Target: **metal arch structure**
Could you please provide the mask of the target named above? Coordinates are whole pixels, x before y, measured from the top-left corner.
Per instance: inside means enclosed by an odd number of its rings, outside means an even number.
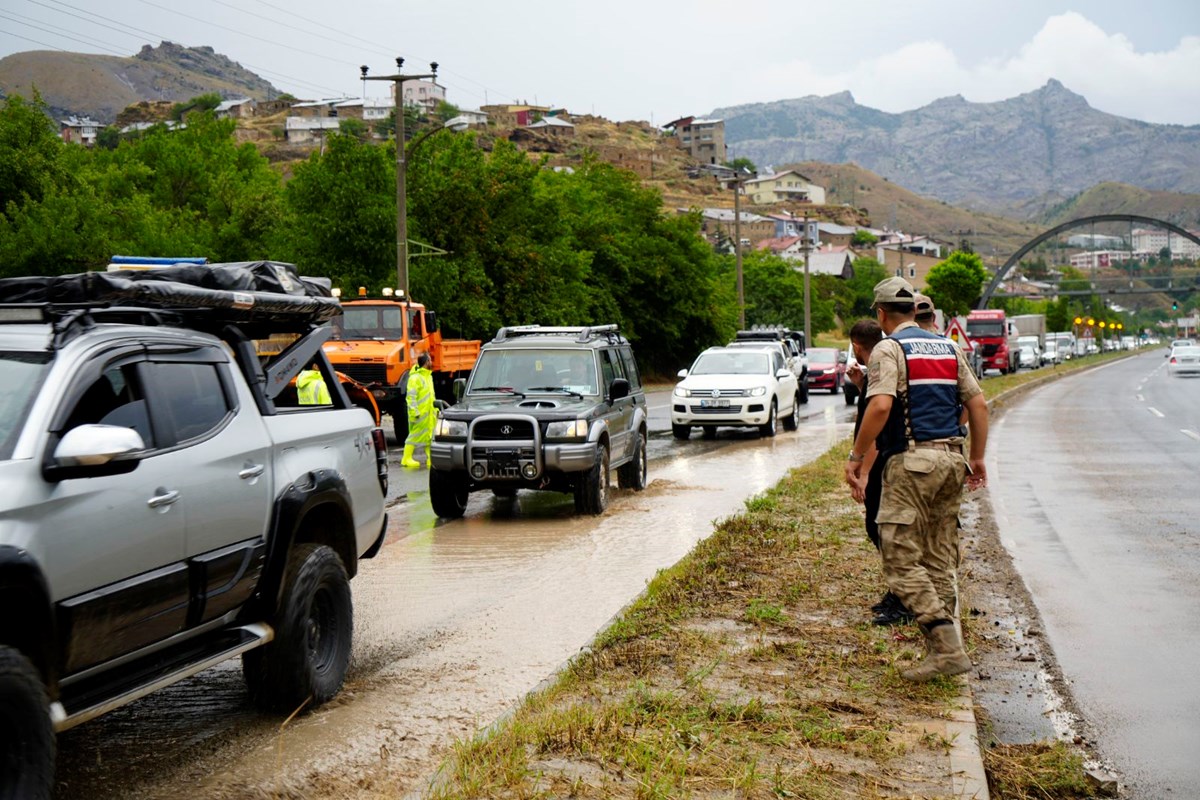
[[[1027,254],[1045,241],[1063,232],[1080,226],[1102,222],[1115,222],[1138,223],[1164,229],[1200,245],[1200,237],[1184,229],[1166,221],[1144,216],[1123,214],[1104,214],[1080,218],[1063,223],[1041,234],[1027,243],[1009,258],[988,285],[976,308],[985,309],[997,288],[1012,268]]]

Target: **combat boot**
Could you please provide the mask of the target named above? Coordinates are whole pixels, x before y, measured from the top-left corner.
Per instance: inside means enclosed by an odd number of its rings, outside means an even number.
[[[414,445],[405,445],[401,462],[402,467],[412,469],[418,468],[420,465],[414,458]]]
[[[903,679],[916,682],[926,682],[939,675],[951,676],[969,671],[973,665],[963,648],[954,624],[949,620],[938,620],[923,628],[930,651],[925,660],[911,669],[901,672]]]

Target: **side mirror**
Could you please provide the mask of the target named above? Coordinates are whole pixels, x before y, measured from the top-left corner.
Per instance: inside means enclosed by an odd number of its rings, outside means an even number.
[[[682,369],[677,373],[677,377],[682,379],[687,377],[688,373],[688,369]]]
[[[609,396],[611,401],[616,401],[629,396],[631,387],[629,381],[623,378],[616,378],[610,383]]]
[[[787,369],[779,369],[776,373],[776,379],[785,379],[789,377],[794,377],[793,373]]]
[[[67,432],[61,439],[54,451],[51,463],[46,466],[44,473],[47,480],[60,480],[79,477],[95,477],[127,473],[135,469],[138,463],[134,456],[147,448],[143,439],[135,430],[118,426],[98,424],[90,424],[77,427]]]
[[[426,334],[431,334],[438,331],[438,321],[436,312],[427,310],[425,313]]]
[[[465,393],[466,379],[464,378],[456,378],[452,385],[452,389],[455,400],[456,403],[460,401]]]
[[[848,363],[848,355],[844,352],[839,352],[838,358],[838,362],[842,364]]]

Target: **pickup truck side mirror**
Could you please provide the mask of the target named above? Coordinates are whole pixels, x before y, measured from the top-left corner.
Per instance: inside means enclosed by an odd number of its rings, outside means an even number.
[[[616,378],[610,383],[609,395],[610,401],[614,402],[629,396],[631,387],[629,381],[623,378]]]
[[[64,434],[54,451],[51,463],[44,469],[45,479],[54,481],[80,477],[95,477],[128,473],[134,470],[139,462],[134,456],[147,448],[142,438],[134,429],[119,426],[95,424],[77,426]]]
[[[452,388],[454,397],[456,403],[460,401],[465,393],[466,379],[464,378],[458,378],[453,381]]]

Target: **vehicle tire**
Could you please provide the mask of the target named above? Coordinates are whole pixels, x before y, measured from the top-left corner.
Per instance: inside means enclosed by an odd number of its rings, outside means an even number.
[[[647,439],[644,431],[639,431],[632,460],[618,469],[618,484],[621,488],[639,491],[643,490],[647,484],[648,465],[647,458]]]
[[[672,424],[672,433],[675,439],[680,440],[686,440],[690,438],[691,426]]]
[[[261,707],[278,712],[293,712],[308,700],[310,709],[332,699],[341,689],[350,659],[353,634],[353,610],[348,576],[340,558],[330,546],[302,542],[294,546],[289,554],[282,597],[274,619],[275,636],[271,643],[243,654],[243,671],[252,700]]]
[[[848,382],[844,386],[845,405],[852,406],[857,402],[858,390],[853,384]]]
[[[801,380],[799,384],[799,402],[802,404],[808,404],[808,393],[809,389],[808,387],[807,374]]]
[[[784,431],[794,431],[798,429],[800,420],[798,395],[793,398],[793,405],[791,413],[782,419]]]
[[[595,465],[583,473],[575,487],[574,496],[576,510],[580,513],[596,516],[602,514],[607,509],[609,489],[609,452],[606,445],[600,444],[598,448]]]
[[[429,473],[429,484],[431,505],[437,516],[446,519],[457,519],[462,517],[465,512],[469,495],[469,488],[466,476],[460,472],[431,469]]]
[[[48,800],[53,792],[56,750],[56,742],[49,711],[49,700],[39,672],[24,654],[10,647],[0,645],[0,722],[4,748],[0,756],[0,798],[16,800]]]
[[[760,434],[764,437],[774,437],[777,432],[777,403],[773,398],[769,410],[769,416],[767,422],[760,426]]]
[[[403,447],[408,435],[408,424],[406,404],[402,401],[395,404],[390,412],[393,422],[393,430],[397,447]]]
[[[702,438],[709,440],[717,439],[718,430],[717,426],[701,426]]]

